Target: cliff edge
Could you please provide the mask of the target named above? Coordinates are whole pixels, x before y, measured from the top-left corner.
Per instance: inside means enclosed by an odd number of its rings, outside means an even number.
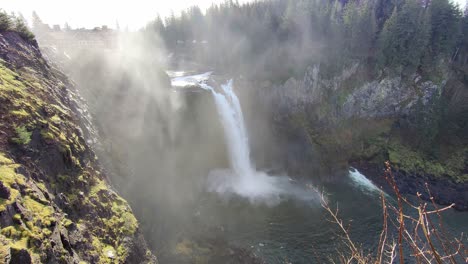
[[[149,250],[139,228],[139,224],[127,202],[112,190],[92,148],[93,140],[92,129],[86,122],[86,112],[80,105],[80,100],[73,85],[66,76],[49,65],[43,58],[35,41],[25,40],[17,32],[0,32],[0,235],[0,260],[9,263],[157,263],[157,259]]]

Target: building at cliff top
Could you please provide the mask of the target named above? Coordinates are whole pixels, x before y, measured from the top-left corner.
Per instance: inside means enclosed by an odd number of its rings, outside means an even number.
[[[97,27],[93,29],[73,29],[67,28],[63,29],[56,25],[51,28],[46,25],[39,30],[35,30],[36,37],[41,46],[45,48],[55,48],[61,50],[72,50],[89,48],[107,50],[111,50],[118,49],[118,39],[119,31],[109,29],[107,26]]]

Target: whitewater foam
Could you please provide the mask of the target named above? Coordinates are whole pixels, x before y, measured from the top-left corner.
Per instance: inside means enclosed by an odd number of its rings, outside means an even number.
[[[171,78],[171,85],[174,87],[178,87],[195,86],[203,82],[207,81],[212,73],[213,72],[208,72],[201,74],[194,75],[188,76],[182,76],[186,73],[184,72],[181,71],[177,72],[169,72],[169,73],[176,78]]]
[[[270,176],[264,172],[258,171],[252,166],[250,159],[250,151],[247,132],[239,99],[233,90],[233,83],[231,79],[225,84],[220,86],[220,92],[205,83],[199,83],[201,87],[212,92],[224,131],[227,144],[230,161],[231,169],[217,170],[212,171],[208,177],[208,190],[223,195],[230,195],[234,194],[246,198],[255,203],[264,203],[268,205],[276,205],[285,199],[292,198],[303,200],[311,200],[317,198],[316,194],[291,181],[288,177]]]
[[[356,169],[354,168],[350,168],[349,172],[349,176],[351,179],[353,183],[356,186],[361,189],[366,193],[380,193],[381,190],[373,183],[362,174]]]

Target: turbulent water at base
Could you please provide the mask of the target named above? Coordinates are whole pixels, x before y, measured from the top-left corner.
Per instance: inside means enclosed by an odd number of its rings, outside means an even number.
[[[313,193],[287,177],[270,176],[256,168],[250,158],[250,153],[248,132],[243,119],[241,105],[234,91],[232,80],[219,87],[210,87],[206,83],[211,76],[207,73],[198,75],[184,77],[179,74],[173,76],[173,86],[183,89],[188,84],[190,88],[195,85],[202,86],[211,93],[216,104],[219,119],[224,130],[224,135],[230,162],[230,169],[213,170],[208,178],[208,191],[203,191],[193,200],[188,201],[187,210],[172,216],[172,211],[157,214],[165,217],[169,227],[174,228],[174,233],[179,234],[183,228],[195,238],[206,236],[204,226],[215,227],[221,237],[231,244],[248,249],[269,264],[283,264],[330,263],[330,257],[336,256],[336,249],[340,244],[340,233],[335,224],[329,221],[329,216],[321,207]],[[326,191],[329,204],[339,208],[339,214],[346,225],[351,224],[350,233],[355,242],[368,249],[376,248],[382,225],[380,189],[358,171],[352,168],[335,180],[321,183],[319,188]],[[446,211],[445,218],[446,227],[455,234],[465,233],[468,220],[468,214],[452,211]],[[175,227],[174,219],[180,220],[181,224]]]
[[[350,179],[352,180],[353,184],[359,188],[365,193],[380,193],[381,189],[379,188],[362,174],[357,170],[354,168],[350,168],[349,175]]]
[[[310,200],[314,198],[313,193],[295,184],[287,177],[270,176],[263,172],[256,170],[252,165],[250,158],[250,151],[248,137],[240,102],[233,89],[233,81],[231,80],[219,87],[220,91],[202,82],[201,87],[212,92],[224,131],[229,154],[231,170],[213,170],[208,179],[209,190],[225,195],[235,194],[247,198],[253,202],[261,202],[271,205],[275,205],[287,197],[292,197],[303,200]]]

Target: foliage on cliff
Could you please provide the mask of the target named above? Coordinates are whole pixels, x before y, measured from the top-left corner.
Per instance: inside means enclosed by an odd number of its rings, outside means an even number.
[[[0,32],[0,229],[0,258],[7,263],[129,263],[156,262],[155,258],[148,249],[139,229],[139,225],[126,201],[114,192],[107,182],[107,177],[100,169],[97,159],[89,145],[92,140],[91,131],[84,124],[78,97],[72,85],[65,76],[47,64],[36,46],[26,41],[16,32]]]
[[[33,33],[31,32],[27,26],[27,24],[23,17],[15,17],[17,16],[7,14],[6,12],[0,9],[0,32],[5,32],[10,31],[17,32],[24,40],[29,41],[29,42],[34,41],[35,37]]]
[[[277,0],[273,1],[261,1],[242,4],[232,1],[210,7],[204,16],[198,7],[190,8],[178,17],[172,16],[163,22],[161,18],[157,18],[146,27],[147,35],[160,34],[168,47],[176,52],[186,51],[198,61],[206,62],[228,70],[239,71],[248,76],[253,73],[255,78],[265,78],[269,80],[285,81],[289,77],[301,75],[309,64],[319,64],[329,74],[335,74],[356,61],[364,62],[374,71],[391,69],[392,73],[410,75],[417,71],[430,75],[441,61],[450,61],[467,37],[460,32],[464,22],[461,10],[448,0],[419,1],[415,0],[397,0],[393,1],[379,0],[350,1],[336,0],[308,0],[292,1]]]

